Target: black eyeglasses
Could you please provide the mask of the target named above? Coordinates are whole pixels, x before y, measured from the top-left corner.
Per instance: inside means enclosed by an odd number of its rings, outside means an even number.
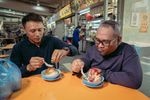
[[[99,45],[100,43],[104,46],[108,47],[112,41],[116,40],[116,38],[115,38],[111,40],[100,40],[95,37],[94,40],[96,45]]]

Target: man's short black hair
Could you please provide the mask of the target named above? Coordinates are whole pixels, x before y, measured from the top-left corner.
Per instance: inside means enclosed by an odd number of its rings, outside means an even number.
[[[31,13],[27,14],[27,15],[23,17],[22,22],[22,24],[25,28],[25,24],[29,21],[42,22],[43,24],[43,20],[41,16],[35,13]]]

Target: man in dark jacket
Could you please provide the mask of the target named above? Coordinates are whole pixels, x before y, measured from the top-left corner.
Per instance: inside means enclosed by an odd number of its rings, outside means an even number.
[[[101,23],[100,27],[98,28],[97,33],[94,40],[95,40],[95,45],[88,49],[85,55],[84,55],[79,59],[75,59],[72,63],[72,71],[75,72],[80,72],[81,68],[83,68],[84,72],[86,72],[91,68],[95,67],[99,69],[104,77],[106,81],[116,84],[124,86],[131,88],[135,88],[136,89],[140,87],[142,83],[142,71],[140,61],[138,56],[133,46],[130,45],[121,41],[121,34],[119,29],[119,25],[118,23],[114,21],[109,20]]]
[[[30,76],[36,74],[40,74],[42,70],[46,69],[48,67],[44,65],[44,61],[45,61],[51,64],[59,62],[64,56],[69,55],[74,55],[78,53],[76,48],[74,46],[65,44],[64,42],[52,36],[44,36],[44,26],[42,18],[40,15],[33,13],[29,13],[29,14],[24,17],[23,16],[22,23],[23,27],[26,33],[26,35],[27,37],[18,43],[14,46],[10,57],[10,60],[16,64],[20,69],[22,74],[22,77],[25,77]]]

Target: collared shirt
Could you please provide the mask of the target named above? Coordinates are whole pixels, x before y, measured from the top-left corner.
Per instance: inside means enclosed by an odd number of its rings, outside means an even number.
[[[47,68],[44,64],[41,68],[39,68],[36,70],[32,72],[27,71],[26,66],[28,65],[31,58],[32,57],[39,56],[37,57],[42,57],[44,58],[46,62],[51,63],[51,58],[52,54],[55,49],[62,49],[64,47],[69,47],[70,51],[70,55],[72,56],[78,53],[77,52],[77,51],[75,47],[71,45],[69,45],[65,43],[57,38],[50,36],[44,36],[42,40],[40,46],[38,47],[34,44],[32,43],[26,38],[20,42],[16,44],[13,48],[10,58],[10,60],[16,64],[19,68],[21,70],[22,76],[23,77],[29,76],[32,75],[41,73],[41,71]]]
[[[86,72],[87,71],[92,67],[96,67],[102,69],[103,74],[106,81],[116,84],[117,84],[128,87],[133,88],[139,88],[142,82],[142,71],[140,61],[138,56],[134,48],[130,45],[125,43],[121,43],[117,49],[112,53],[106,56],[102,56],[96,48],[96,46],[95,45],[88,49],[85,55],[81,58],[85,63],[84,71]]]

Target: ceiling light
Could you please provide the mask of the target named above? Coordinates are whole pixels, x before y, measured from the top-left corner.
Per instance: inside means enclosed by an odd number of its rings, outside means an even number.
[[[38,0],[37,2],[37,6],[40,6],[40,2]]]
[[[4,2],[4,0],[0,0],[0,2]]]
[[[43,7],[39,6],[33,6],[33,9],[40,11],[45,11],[47,10]]]
[[[84,9],[80,11],[79,10],[79,15],[82,15],[87,13],[90,12],[90,8],[89,7],[85,9]]]

